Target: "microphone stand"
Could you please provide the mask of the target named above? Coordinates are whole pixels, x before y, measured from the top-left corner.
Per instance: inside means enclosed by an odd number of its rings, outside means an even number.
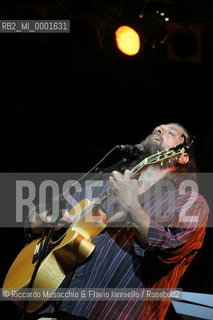
[[[47,252],[48,246],[50,242],[54,229],[57,224],[59,217],[58,217],[54,223],[48,230],[48,232],[45,239],[45,231],[43,231],[42,237],[40,242],[41,242],[39,249],[37,262],[36,263],[34,270],[28,285],[25,289],[32,289],[38,271],[42,261],[45,256]],[[80,178],[77,182],[79,183],[80,182],[84,179],[102,163],[114,150],[118,148],[117,146],[114,146],[100,161],[87,172],[82,176]],[[24,300],[20,303],[17,318],[17,320],[23,320],[25,317],[26,312],[29,302],[28,300]],[[62,201],[62,195],[59,195],[59,197]],[[50,211],[49,209],[48,212]]]

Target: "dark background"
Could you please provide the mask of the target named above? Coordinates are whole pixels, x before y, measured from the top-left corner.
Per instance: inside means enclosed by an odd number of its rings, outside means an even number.
[[[213,141],[212,118],[212,99],[213,7],[212,1],[203,0],[189,1],[140,1],[136,0],[86,1],[56,1],[34,1],[0,2],[0,19],[70,19],[70,34],[0,34],[1,48],[1,89],[0,122],[1,143],[0,172],[86,172],[100,160],[116,144],[138,144],[159,123],[178,122],[187,127],[195,137],[195,151],[198,161],[199,172],[212,172],[212,151]],[[180,285],[186,291],[212,293],[213,243],[212,230],[208,228],[204,246],[185,274]],[[133,57],[125,56],[116,49],[113,39],[113,32],[118,23],[129,23],[135,26],[144,38],[144,47],[138,55]],[[23,230],[1,229],[2,248],[2,282],[10,265],[25,243]],[[176,37],[168,31],[172,23],[181,23],[184,28],[194,30],[194,25],[202,30],[202,34],[183,34]],[[9,319],[9,314],[16,314],[16,308],[8,303],[3,305],[3,309],[8,314],[0,319]],[[156,11],[165,12],[170,21],[166,23]],[[107,159],[103,166],[112,164],[118,154]],[[207,190],[207,199],[211,197],[211,191]]]

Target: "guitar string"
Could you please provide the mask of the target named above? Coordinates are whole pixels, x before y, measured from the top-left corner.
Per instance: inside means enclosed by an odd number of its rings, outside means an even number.
[[[133,168],[130,171],[130,178],[136,174],[140,170],[147,165],[153,164],[165,160],[169,159],[172,157],[176,157],[180,154],[186,151],[183,145],[182,144],[172,149],[166,150],[164,150],[148,157],[144,159],[140,162]],[[89,211],[95,207],[96,205],[100,204],[109,196],[111,189],[112,188],[109,188],[103,192],[103,194],[98,197],[95,201],[91,201],[88,206],[87,206],[78,213],[74,218],[71,224],[71,225],[76,222]],[[178,149],[176,148],[179,147]]]

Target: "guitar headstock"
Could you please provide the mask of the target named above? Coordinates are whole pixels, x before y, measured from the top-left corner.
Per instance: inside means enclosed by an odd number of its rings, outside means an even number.
[[[176,158],[180,155],[186,152],[186,147],[182,144],[172,148],[163,150],[156,153],[148,157],[143,160],[138,164],[131,170],[131,175],[136,173],[144,167],[149,165],[158,163],[163,164],[164,161]]]
[[[163,151],[158,152],[153,155],[150,156],[144,159],[144,164],[147,165],[158,163],[162,163],[166,160],[173,159],[171,158],[176,158],[181,154],[182,154],[186,151],[184,146],[182,144],[181,146],[177,148],[177,147],[172,148],[163,150]]]

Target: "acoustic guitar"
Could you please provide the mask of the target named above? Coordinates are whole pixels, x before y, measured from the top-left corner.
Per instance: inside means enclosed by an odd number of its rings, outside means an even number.
[[[93,201],[85,199],[81,201],[68,212],[73,216],[73,222],[64,232],[60,237],[51,241],[48,246],[44,257],[38,269],[33,285],[33,289],[37,289],[48,288],[53,291],[57,289],[68,274],[73,268],[88,258],[92,253],[96,246],[90,241],[106,228],[106,214],[97,207],[110,195],[110,189],[108,189]],[[15,292],[28,287],[38,258],[38,254],[40,247],[44,242],[46,238],[45,237],[34,240],[25,246],[14,260],[4,280],[3,289],[8,289],[8,293],[12,288]],[[159,152],[146,158],[140,162],[130,170],[130,177],[132,178],[144,168],[149,165],[159,163],[163,164],[164,161],[177,157],[185,152],[185,146],[182,144],[173,148]],[[49,298],[39,301],[32,300],[28,302],[27,308],[27,312],[33,312],[40,308]],[[94,219],[94,210],[95,208],[96,221],[91,223]],[[15,304],[20,304],[20,301],[14,301],[11,299]],[[11,298],[8,295],[8,300]]]

